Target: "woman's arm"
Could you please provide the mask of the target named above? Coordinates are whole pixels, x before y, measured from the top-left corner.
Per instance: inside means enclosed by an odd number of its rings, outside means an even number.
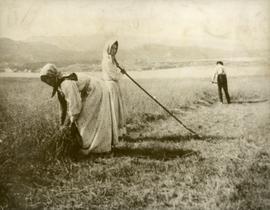
[[[112,63],[110,71],[111,69],[111,72],[110,72],[113,79],[115,80],[119,80],[121,76],[121,71],[119,67],[119,65],[115,57],[116,56],[112,56]]]
[[[116,59],[111,56],[103,58],[102,63],[102,69],[104,78],[107,79],[117,81],[119,80],[121,76],[121,72],[119,68],[117,67],[118,63],[117,63]]]
[[[115,57],[114,56],[114,61],[116,65],[116,66],[120,71],[123,75],[125,72],[125,70],[120,66]]]
[[[75,122],[78,118],[82,108],[82,103],[80,93],[75,81],[67,80],[62,83],[61,87],[68,105],[68,112],[70,119],[71,123]]]
[[[60,125],[64,125],[66,117],[67,111],[67,103],[63,94],[59,91],[57,91],[57,95],[59,100],[60,106]]]
[[[212,83],[216,83],[217,82],[216,79],[217,81],[218,69],[215,69],[215,72],[212,79]]]

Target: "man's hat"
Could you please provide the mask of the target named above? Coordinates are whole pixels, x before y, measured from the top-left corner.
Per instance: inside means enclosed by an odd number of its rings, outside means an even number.
[[[224,65],[222,61],[217,61],[216,64],[219,64]]]

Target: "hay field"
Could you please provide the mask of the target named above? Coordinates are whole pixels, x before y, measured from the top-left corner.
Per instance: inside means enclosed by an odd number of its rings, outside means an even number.
[[[0,173],[0,207],[10,209],[270,209],[270,203],[270,128],[270,77],[264,76],[250,76],[229,78],[229,89],[232,99],[232,104],[218,104],[217,87],[209,83],[208,78],[173,79],[139,79],[140,84],[156,97],[187,125],[201,134],[202,138],[196,138],[189,133],[155,104],[128,80],[123,80],[122,86],[128,110],[128,125],[129,135],[113,153],[83,158],[75,155],[67,156],[56,156],[49,142],[56,142],[63,137],[58,130],[58,103],[56,99],[49,99],[51,90],[36,78],[0,78]]]

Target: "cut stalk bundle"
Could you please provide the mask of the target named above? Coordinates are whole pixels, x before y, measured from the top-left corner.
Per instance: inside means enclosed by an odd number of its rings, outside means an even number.
[[[45,159],[49,161],[51,160],[60,159],[68,157],[73,157],[78,153],[80,146],[80,137],[77,132],[76,127],[75,129],[72,125],[71,127],[65,127],[64,129],[57,131],[56,132],[49,141],[45,147]]]

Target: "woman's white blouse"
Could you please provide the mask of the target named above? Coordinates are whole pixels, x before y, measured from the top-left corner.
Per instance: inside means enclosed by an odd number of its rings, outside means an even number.
[[[71,117],[80,113],[82,108],[82,101],[81,97],[76,81],[70,80],[64,80],[61,85],[61,89],[65,96],[65,98],[68,104],[68,113],[70,117]]]
[[[104,58],[103,56],[102,65],[103,79],[106,81],[111,80],[116,81],[120,80],[122,73],[121,75],[121,70],[118,68],[116,66],[112,61],[111,56],[105,56]]]

